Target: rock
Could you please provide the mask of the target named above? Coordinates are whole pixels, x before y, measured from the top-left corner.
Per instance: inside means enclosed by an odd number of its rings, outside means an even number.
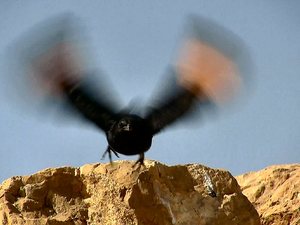
[[[145,166],[138,169],[132,169],[133,163],[128,161],[118,161],[113,164],[90,164],[77,168],[67,167],[46,169],[30,176],[14,177],[4,181],[0,187],[0,224],[8,224],[49,225],[81,225],[85,224],[98,225],[129,225],[133,224],[146,225],[166,225],[177,224],[202,225],[206,224],[235,225],[256,225],[260,224],[258,213],[249,201],[242,193],[236,180],[229,172],[210,168],[196,164],[171,166],[167,166],[155,161],[145,161]]]
[[[236,177],[241,187],[243,192],[254,205],[261,217],[262,224],[267,225],[273,224],[288,225],[293,225],[300,224],[300,164],[292,164],[290,165],[278,165],[269,167],[257,172],[252,172]]]

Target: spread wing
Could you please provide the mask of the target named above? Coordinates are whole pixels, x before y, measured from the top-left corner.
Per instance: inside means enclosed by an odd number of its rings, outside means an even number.
[[[189,89],[181,85],[182,84],[175,83],[171,80],[168,82],[171,83],[170,87],[165,87],[163,92],[168,92],[161,95],[159,99],[151,106],[146,114],[145,119],[147,119],[151,127],[154,135],[156,134],[167,126],[174,123],[178,120],[185,118],[191,115],[196,109],[199,104],[203,106],[209,106],[211,102],[208,99],[205,95],[205,93],[200,94],[200,89],[197,94]]]
[[[83,82],[77,83],[68,83],[68,81],[64,81],[61,85],[63,88],[64,95],[67,99],[71,106],[77,111],[86,119],[95,124],[106,133],[109,130],[110,126],[118,117],[114,107],[108,102],[101,100],[101,98],[96,98],[91,92],[91,87]],[[107,98],[109,96],[102,96],[103,98]]]
[[[105,87],[103,83],[105,80],[101,79],[100,82],[90,73],[86,62],[84,62],[86,50],[83,46],[83,37],[78,38],[82,33],[75,24],[74,18],[69,15],[65,15],[58,17],[43,23],[21,40],[20,46],[28,46],[25,48],[20,48],[18,57],[22,63],[23,78],[22,83],[23,87],[20,89],[26,89],[26,93],[23,97],[27,100],[26,104],[31,106],[31,102],[38,100],[46,107],[50,108],[48,102],[43,100],[51,99],[51,107],[56,104],[57,105],[62,102],[67,103],[67,110],[60,110],[65,114],[80,114],[82,117],[96,125],[104,131],[107,131],[111,121],[116,118],[116,107],[113,101],[115,94],[109,93],[111,88],[109,84]],[[48,111],[44,109],[43,112]]]
[[[245,75],[247,63],[250,63],[242,41],[236,35],[219,25],[209,20],[199,17],[191,17],[185,42],[180,52],[174,67],[176,74],[176,84],[173,88],[173,92],[168,98],[162,98],[161,103],[152,108],[146,116],[153,130],[154,135],[164,128],[173,123],[187,116],[192,110],[194,106],[216,106],[221,105],[227,102],[236,94],[242,83],[241,75]]]
[[[162,130],[164,127],[174,122],[184,115],[189,111],[190,111],[193,105],[196,101],[196,96],[192,93],[187,90],[183,90],[166,100],[163,104],[159,105],[152,109],[150,111],[146,117],[150,124],[153,132],[153,134],[155,134]]]
[[[192,92],[182,86],[177,84],[175,80],[174,84],[174,79],[170,78],[168,80],[168,84],[160,86],[164,89],[164,93],[160,93],[158,98],[156,98],[152,106],[148,108],[148,111],[145,116],[145,119],[147,119],[152,129],[153,134],[155,134],[162,130],[166,126],[173,123],[179,119],[187,115],[193,110],[193,106],[197,104],[198,100],[196,95]],[[174,70],[172,70],[171,73],[175,78],[176,76]]]

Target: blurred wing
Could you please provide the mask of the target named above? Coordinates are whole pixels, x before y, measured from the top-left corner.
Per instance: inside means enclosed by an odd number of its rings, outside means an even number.
[[[114,110],[112,106],[108,103],[99,99],[96,99],[94,95],[89,91],[91,90],[89,86],[82,83],[69,83],[65,80],[63,86],[65,95],[73,107],[77,110],[88,120],[95,124],[101,129],[105,132],[109,130],[112,121],[116,120],[117,115]]]
[[[172,95],[167,99],[164,99],[164,102],[162,104],[158,105],[154,108],[151,109],[146,116],[147,121],[148,120],[154,134],[158,133],[160,131],[165,127],[170,124],[171,124],[181,117],[185,114],[192,109],[193,104],[195,103],[197,99],[195,95],[191,92],[185,89],[181,89],[183,90],[177,92],[176,94]]]
[[[86,50],[83,46],[86,42],[83,41],[82,31],[78,31],[77,21],[71,15],[64,15],[42,23],[41,25],[21,39],[17,45],[15,55],[18,60],[15,64],[18,71],[13,83],[18,84],[20,88],[14,91],[20,95],[20,102],[25,102],[26,106],[32,107],[39,102],[43,109],[43,117],[45,112],[66,101],[69,109],[61,111],[65,114],[69,115],[77,112],[90,121],[105,131],[108,125],[108,121],[114,118],[115,114],[112,98],[115,96],[107,93],[110,88],[104,87],[102,79],[99,87],[99,82],[86,71],[92,57],[89,57],[89,62],[84,61]]]
[[[146,117],[149,121],[152,127],[154,134],[158,132],[165,127],[184,117],[196,106],[213,106],[225,103],[232,99],[240,88],[242,83],[241,74],[246,73],[249,60],[247,53],[246,55],[245,47],[240,39],[231,32],[209,20],[199,17],[191,17],[189,23],[187,37],[179,55],[175,68],[177,83],[173,88],[173,93],[167,98],[163,98],[162,103],[158,105],[148,113]]]
[[[201,90],[200,94],[201,96],[203,91],[209,99],[217,105],[222,105],[232,100],[241,89],[247,80],[251,69],[251,60],[246,47],[242,40],[236,35],[227,29],[205,18],[192,16],[194,17],[190,17],[186,40],[177,60],[175,67],[179,76],[179,82],[185,87],[198,95],[198,90]]]

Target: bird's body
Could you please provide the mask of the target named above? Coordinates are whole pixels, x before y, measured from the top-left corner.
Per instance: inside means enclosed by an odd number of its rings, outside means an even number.
[[[142,118],[137,115],[129,114],[127,115],[122,115],[119,121],[115,121],[110,128],[106,133],[108,143],[110,148],[115,151],[122,154],[127,155],[134,155],[139,154],[147,151],[151,147],[153,132],[147,120]]]
[[[139,154],[140,156],[137,162],[143,164],[144,157],[144,153],[151,147],[152,141],[153,133],[149,124],[147,120],[144,119],[137,115],[131,114],[121,115],[119,120],[113,121],[111,127],[106,133],[108,144],[107,150],[104,154],[104,156],[107,151],[111,162],[111,151],[118,157],[116,153],[120,153],[126,155],[134,155]]]

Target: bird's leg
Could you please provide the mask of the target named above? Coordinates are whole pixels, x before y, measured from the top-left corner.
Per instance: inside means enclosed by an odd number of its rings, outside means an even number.
[[[139,169],[141,167],[139,166],[144,166],[144,152],[143,152],[139,154],[139,159],[134,163],[133,168],[134,168],[137,164]]]
[[[114,150],[108,145],[107,149],[106,150],[103,154],[101,160],[103,160],[108,152],[110,163],[112,163],[112,159],[111,150],[115,155],[115,156],[119,158],[119,156],[115,150]]]
[[[101,160],[103,160],[108,152],[110,152],[110,147],[108,145],[107,148],[103,154],[101,158]]]
[[[114,153],[117,158],[120,158],[116,151],[114,149],[110,148],[113,153]]]

